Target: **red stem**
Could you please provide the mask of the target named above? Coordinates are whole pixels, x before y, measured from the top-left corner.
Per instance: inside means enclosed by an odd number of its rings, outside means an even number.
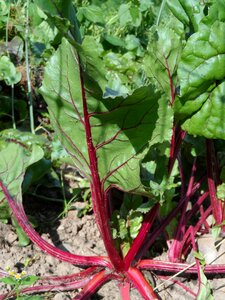
[[[123,282],[119,284],[121,299],[124,300],[130,300],[130,283],[128,282]]]
[[[33,242],[41,249],[51,255],[63,261],[65,261],[75,265],[84,266],[102,266],[110,268],[111,266],[106,257],[101,257],[83,256],[72,254],[68,252],[63,251],[53,246],[40,237],[40,236],[33,228],[30,224],[24,211],[22,205],[17,204],[10,195],[8,191],[0,180],[0,186],[8,202],[10,207],[12,210],[17,221],[21,227],[31,240]]]
[[[205,232],[208,233],[210,232],[210,226],[207,221],[205,217],[204,219],[204,209],[203,205],[201,205],[199,210],[200,214],[200,220],[202,221],[202,225],[201,228],[204,224],[205,230]],[[211,212],[211,206],[210,208],[210,214]]]
[[[209,207],[208,207],[206,211],[202,214],[197,224],[191,229],[194,235],[198,232],[204,223],[204,222],[211,212],[212,210],[211,206]],[[183,255],[186,256],[191,240],[190,231],[190,227],[185,234],[183,238],[183,241],[181,247],[183,251]]]
[[[84,287],[82,291],[76,296],[71,300],[85,300],[90,298],[102,285],[111,279],[115,277],[115,276],[116,275],[110,274],[105,270],[102,271],[95,275],[93,277]]]
[[[171,222],[174,217],[176,217],[183,204],[186,200],[186,196],[178,203],[177,207],[172,210],[168,215],[161,223],[159,227],[154,230],[150,237],[148,241],[144,242],[137,256],[139,260],[144,254],[150,248],[155,241],[158,236],[164,231],[167,225]],[[191,195],[193,195],[200,186],[200,181],[194,185],[192,190]]]
[[[176,273],[182,271],[187,268],[189,268],[182,273],[186,274],[197,274],[197,267],[195,266],[191,266],[190,268],[190,265],[185,263],[178,263],[162,261],[158,260],[147,259],[143,260],[142,260],[138,263],[137,268],[142,269],[146,269],[146,270],[163,272]],[[213,275],[220,274],[225,274],[225,266],[224,264],[222,265],[206,265],[204,268],[204,273],[207,274],[215,274]]]
[[[177,133],[178,137],[176,139],[176,128],[177,130],[175,123],[174,123],[171,141],[170,151],[170,155],[168,167],[168,174],[170,175],[174,165],[175,159],[177,158],[178,152],[179,152],[181,143],[185,136],[185,132],[180,129],[182,128],[178,127],[178,131]],[[169,65],[168,61],[165,55],[164,54],[164,58],[165,60],[167,73],[169,78],[170,88],[170,92],[171,96],[170,105],[173,106],[175,99],[175,89],[173,85],[173,80]]]
[[[165,55],[164,57],[166,65],[166,67],[170,83],[170,91],[171,95],[171,99],[170,103],[172,107],[173,106],[175,98],[175,90],[173,86],[172,73],[171,75],[170,69],[167,58],[166,57]]]
[[[178,164],[179,171],[180,175],[181,185],[181,191],[180,193],[182,199],[185,195],[186,186],[185,181],[183,169],[183,166],[181,158],[181,153],[179,152],[177,156]]]
[[[46,276],[42,277],[37,281],[40,282],[56,282],[54,281],[60,282],[64,282],[74,281],[78,281],[87,277],[89,277],[97,273],[103,269],[100,267],[91,267],[87,269],[78,273],[61,276]]]
[[[225,203],[222,203],[222,207],[223,205],[222,210],[222,221],[224,221],[225,219]],[[221,228],[221,234],[224,238],[225,234],[225,226],[224,224]]]
[[[195,240],[195,233],[192,226],[189,227],[190,231],[190,235],[192,246],[194,251],[197,252],[197,248]],[[199,281],[198,282],[198,294],[199,294],[201,282],[201,272],[200,274],[201,269],[199,260],[196,258],[195,257],[197,272]]]
[[[82,288],[91,281],[91,277],[87,277],[78,281],[72,282],[74,281],[70,282],[57,284],[54,284],[44,285],[29,287],[22,290],[21,289],[21,293],[26,294],[46,292],[52,291],[50,292],[57,291],[71,291],[77,289]]]
[[[200,195],[196,202],[193,206],[191,210],[186,214],[186,217],[185,222],[188,223],[188,222],[193,215],[196,214],[196,210],[197,212],[200,208],[202,204],[208,196],[209,194],[209,192],[208,191],[204,192],[201,196]]]
[[[153,289],[151,286],[142,274],[137,268],[134,268],[130,267],[126,274],[126,275],[130,282],[132,282],[143,298],[143,299],[148,300],[157,300],[159,299],[153,290]]]
[[[88,277],[88,276],[83,278],[79,280],[68,282],[63,282],[56,284],[40,285],[38,286],[28,287],[21,290],[20,291],[21,294],[27,294],[40,293],[47,292],[52,291],[50,292],[59,291],[70,291],[81,288],[88,284],[93,277],[93,275]],[[8,299],[9,295],[9,293],[2,295],[0,295],[0,300],[7,299]],[[10,296],[15,296],[15,291],[14,293],[10,293]]]
[[[10,294],[8,293],[6,294],[0,295],[0,300],[4,300],[8,298],[9,300]]]
[[[176,159],[178,155],[179,150],[180,152],[180,147],[183,140],[186,134],[185,130],[184,132],[180,127],[175,127],[175,125],[174,124],[173,130],[171,142],[170,151],[170,156],[168,166],[168,174],[170,175],[174,165]]]
[[[124,260],[125,266],[125,270],[128,270],[132,262],[137,254],[145,239],[154,222],[156,216],[160,206],[158,202],[145,217],[141,228],[137,236],[133,242]]]
[[[106,191],[104,194],[101,190],[101,182],[99,177],[98,168],[96,149],[93,144],[91,131],[90,120],[90,116],[88,112],[87,103],[84,85],[83,72],[81,68],[80,62],[79,61],[80,73],[80,79],[82,95],[83,107],[84,120],[86,135],[86,139],[90,163],[90,167],[92,178],[91,188],[92,194],[92,199],[96,221],[98,225],[104,244],[110,260],[114,267],[118,271],[122,271],[124,268],[124,264],[115,247],[111,232],[109,220],[107,216],[108,215],[106,199]]]
[[[192,167],[191,176],[189,181],[188,188],[186,194],[185,201],[183,201],[181,212],[181,215],[177,226],[175,235],[172,243],[168,253],[169,260],[173,262],[176,262],[181,260],[183,237],[185,233],[186,225],[186,220],[185,213],[186,215],[187,206],[191,196],[194,182],[194,179],[196,171],[196,159],[195,157],[194,162]]]
[[[217,163],[215,155],[214,145],[213,140],[206,140],[206,155],[207,165],[208,185],[209,191],[212,208],[213,215],[217,224],[223,223],[222,222],[222,218],[223,214],[222,207],[222,202],[218,200],[216,193],[216,187],[218,183],[218,174]]]

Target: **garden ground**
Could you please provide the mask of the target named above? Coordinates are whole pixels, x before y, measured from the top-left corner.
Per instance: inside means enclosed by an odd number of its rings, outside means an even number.
[[[25,205],[26,212],[30,215],[34,216],[39,225],[38,230],[44,239],[62,249],[70,251],[77,254],[86,255],[105,255],[104,245],[102,241],[94,219],[92,215],[87,214],[81,218],[77,218],[77,211],[71,210],[64,218],[58,218],[62,209],[60,205],[44,202],[36,202],[34,206],[32,200],[32,208],[26,200]],[[34,274],[39,276],[58,275],[65,275],[79,272],[78,268],[65,262],[62,262],[42,252],[32,243],[26,247],[19,247],[17,236],[12,226],[8,224],[0,224],[0,240],[1,262],[1,267],[5,268],[10,267],[15,269],[14,265],[23,264],[25,260],[31,260],[26,270],[28,274]],[[184,292],[178,285],[168,283],[167,288],[161,286],[159,294],[162,300],[170,300],[182,299],[191,300],[195,298],[189,294]],[[116,283],[112,281],[103,286],[91,299],[120,300],[119,290]],[[225,296],[225,278],[214,278],[210,282],[216,300],[223,300]],[[63,300],[70,299],[77,294],[74,292],[62,292],[58,292],[45,294],[45,299]],[[188,277],[177,279],[181,281],[193,291],[197,291],[197,281],[193,278]],[[154,279],[154,284],[158,285],[162,282],[157,275],[146,272],[147,278]],[[136,290],[132,290],[131,297],[132,300],[141,300],[141,297]],[[1,293],[8,291],[7,286],[0,283],[0,289]],[[165,252],[156,258],[167,260]],[[84,202],[76,203],[76,205],[81,207]],[[210,245],[205,240],[204,245]],[[212,248],[207,250],[212,252]]]

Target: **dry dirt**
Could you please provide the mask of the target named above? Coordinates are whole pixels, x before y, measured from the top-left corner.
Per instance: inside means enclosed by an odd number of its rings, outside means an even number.
[[[104,255],[105,251],[103,243],[100,238],[100,235],[92,215],[87,215],[82,218],[78,218],[76,211],[69,211],[67,216],[55,221],[60,212],[59,208],[51,204],[46,204],[33,210],[33,214],[38,220],[39,225],[38,230],[44,239],[60,248],[77,254],[86,255]],[[28,258],[34,258],[26,271],[30,274],[34,274],[40,276],[45,275],[64,275],[79,272],[78,268],[67,263],[61,262],[54,258],[41,252],[35,245],[31,244],[26,247],[22,247],[18,246],[17,236],[12,225],[0,224],[0,250],[1,254],[0,261],[0,267],[3,268],[9,267],[13,268],[18,262],[22,263]],[[159,294],[160,299],[167,300],[185,299],[192,300],[195,298],[187,293],[177,285],[168,285],[168,287],[161,287]],[[92,299],[120,300],[119,290],[116,283],[112,281],[104,285]],[[215,278],[209,281],[214,292],[214,300],[225,300],[225,278]],[[72,299],[76,295],[77,291],[65,293],[60,292],[49,294],[45,294],[44,298],[58,300]],[[192,291],[197,291],[197,281],[192,278],[181,279]],[[132,290],[131,297],[132,300],[140,300],[142,299],[136,290]],[[158,284],[162,281],[156,276],[152,276],[146,271],[147,278],[154,278],[155,284]],[[9,287],[0,283],[0,294],[9,291]],[[165,253],[156,259],[166,259]]]

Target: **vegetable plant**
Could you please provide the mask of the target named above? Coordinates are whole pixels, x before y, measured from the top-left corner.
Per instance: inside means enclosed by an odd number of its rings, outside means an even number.
[[[197,274],[199,280],[198,291],[194,292],[180,283],[180,286],[197,299],[213,299],[206,274],[225,274],[225,265],[204,265],[202,257],[198,252],[197,237],[215,228],[220,228],[220,235],[224,235],[224,98],[225,17],[223,0],[206,2],[194,0],[187,1],[179,0],[163,1],[155,24],[149,28],[148,36],[149,40],[143,60],[143,71],[147,79],[140,87],[126,93],[121,93],[108,84],[104,60],[97,52],[89,48],[90,44],[80,34],[75,9],[71,1],[36,0],[37,4],[60,33],[62,38],[61,44],[47,63],[43,83],[40,91],[47,103],[51,121],[59,140],[70,155],[70,161],[89,182],[95,219],[106,249],[106,256],[82,256],[60,250],[43,240],[29,223],[22,205],[21,186],[27,168],[42,158],[41,148],[34,144],[29,151],[19,143],[13,140],[1,151],[0,161],[1,171],[1,198],[7,200],[16,220],[32,241],[44,251],[57,258],[86,269],[76,274],[58,277],[44,277],[39,280],[40,285],[24,289],[23,293],[82,289],[73,299],[87,299],[109,280],[117,280],[122,299],[130,299],[130,288],[136,287],[143,299],[158,299],[157,289],[143,274],[143,270],[158,272],[162,279],[173,281],[174,277],[163,276],[160,272]],[[158,239],[163,236],[168,249],[168,261],[160,261],[149,257],[148,251]],[[128,19],[127,23],[131,22],[131,12],[137,8],[136,1],[120,5],[120,17],[124,9]],[[81,23],[81,14],[92,22],[97,23],[92,13],[97,7],[79,9]],[[192,248],[195,252],[195,263],[187,264],[185,260]],[[118,190],[121,195],[122,205],[115,202],[115,194]],[[141,14],[137,14],[136,26],[141,22]],[[208,216],[213,216],[214,223],[209,224]],[[0,299],[7,298],[3,294]],[[107,37],[109,42],[113,38]]]
[[[38,279],[38,277],[33,275],[28,275],[27,276],[26,271],[16,272],[15,271],[8,268],[6,271],[2,270],[0,270],[0,271],[2,278],[0,278],[0,281],[11,286],[12,288],[8,296],[9,297],[15,294],[16,298],[16,300],[19,300],[26,299],[26,296],[20,296],[20,290],[25,286],[32,286]],[[43,298],[38,296],[34,296],[29,299],[34,300],[40,300]]]

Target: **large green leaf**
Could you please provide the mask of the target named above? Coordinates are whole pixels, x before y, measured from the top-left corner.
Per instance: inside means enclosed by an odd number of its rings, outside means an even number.
[[[13,142],[9,142],[5,148],[1,150],[0,155],[0,180],[3,185],[7,187],[7,189],[12,197],[18,202],[22,202],[22,191],[21,187],[27,167],[41,159],[43,156],[43,150],[38,146],[34,145],[31,151],[26,149],[25,147]],[[5,197],[2,191],[0,191],[0,201]]]
[[[97,151],[98,165],[98,170],[101,181],[105,189],[112,185],[127,191],[145,192],[140,181],[140,163],[150,145],[161,142],[165,140],[165,136],[170,137],[171,131],[171,127],[163,128],[167,126],[162,119],[168,113],[171,124],[170,108],[167,101],[159,105],[160,93],[154,91],[154,86],[144,87],[137,90],[131,95],[125,98],[119,97],[112,100],[102,98],[102,93],[98,86],[90,78],[85,76],[85,88],[87,103],[90,119],[93,144]],[[72,156],[75,164],[80,170],[84,174],[91,180],[90,167],[88,153],[84,120],[82,92],[79,66],[79,62],[76,51],[65,39],[58,50],[47,65],[43,84],[41,91],[48,105],[51,120],[63,145]],[[169,131],[161,136],[162,130]]]
[[[167,0],[167,4],[172,13],[176,16],[178,20],[179,20],[183,23],[190,26],[191,30],[197,31],[199,28],[199,24],[201,20],[204,16],[204,7],[201,3],[201,1],[191,0]]]
[[[18,143],[12,142],[8,142],[5,148],[0,151],[0,181],[2,185],[6,187],[9,193],[14,199],[16,202],[21,204],[22,200],[22,184],[25,174],[27,168],[42,158],[44,154],[43,150],[37,145],[33,145],[31,150],[26,149],[23,145]],[[0,188],[0,218],[9,218],[11,214],[7,203],[3,192]],[[16,230],[18,237],[19,241],[19,245],[25,246],[29,243],[29,239],[23,231],[17,222],[13,217],[12,222]]]
[[[191,134],[204,136],[207,138],[214,138],[225,139],[225,81],[219,85],[206,97],[205,93],[205,102],[198,109],[194,114],[183,123],[182,128]],[[198,100],[193,101],[192,101],[194,106],[196,101],[198,104]]]
[[[187,42],[187,44],[182,54],[181,61],[178,68],[178,74],[180,81],[180,91],[181,97],[183,97],[187,100],[194,99],[198,96],[207,91],[216,80],[224,79],[225,75],[225,23],[217,21],[211,26],[205,26],[203,30],[192,35]]]
[[[165,92],[169,100],[171,97],[170,75],[174,81],[174,87],[176,79],[175,77],[177,69],[178,64],[183,46],[184,34],[184,29],[183,24],[174,17],[170,17],[170,18],[163,22],[158,26],[153,26],[150,31],[148,48],[148,52],[144,59],[144,63],[143,67],[147,76],[155,81],[161,90]]]

